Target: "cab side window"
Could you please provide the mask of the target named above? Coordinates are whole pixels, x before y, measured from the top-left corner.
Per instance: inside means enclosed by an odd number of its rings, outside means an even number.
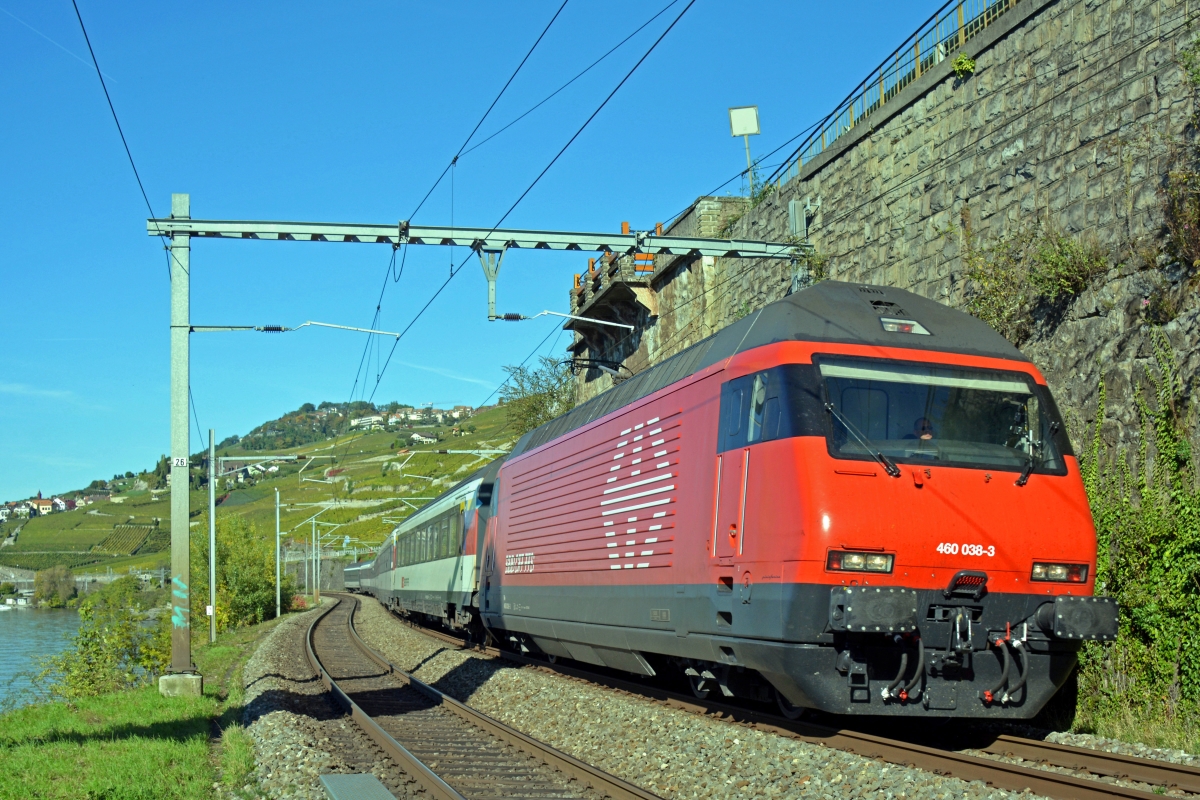
[[[722,385],[720,404],[720,429],[718,435],[718,453],[756,443],[797,436],[824,435],[820,398],[813,367],[809,365],[787,364],[731,380]]]

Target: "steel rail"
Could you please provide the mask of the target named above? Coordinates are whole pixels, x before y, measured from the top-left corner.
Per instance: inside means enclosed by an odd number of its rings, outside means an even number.
[[[949,750],[806,721],[790,721],[776,715],[714,701],[700,699],[559,663],[552,663],[493,647],[465,643],[460,637],[413,623],[413,627],[432,637],[509,660],[647,698],[683,710],[742,724],[757,730],[774,733],[900,765],[909,766],[969,781],[978,779],[996,787],[1013,791],[1029,790],[1042,795],[1063,800],[1110,800],[1116,798],[1147,800],[1163,796],[1155,793]],[[973,748],[996,755],[1009,756],[1106,777],[1118,778],[1191,792],[1200,792],[1200,768],[1005,735],[1000,735],[989,745]]]
[[[441,800],[467,800],[464,796],[454,789],[398,742],[356,704],[349,697],[330,676],[316,656],[313,646],[313,634],[318,624],[343,601],[339,599],[315,618],[309,627],[305,639],[307,656],[310,664],[339,705],[349,713],[353,721],[412,777],[417,780],[430,795]]]
[[[635,786],[522,733],[466,705],[394,666],[381,654],[365,643],[357,632],[354,622],[358,607],[358,599],[339,597],[338,604],[348,599],[355,604],[347,618],[347,627],[350,640],[361,653],[401,682],[419,691],[440,706],[475,727],[605,796],[618,800],[661,800],[659,796]],[[424,784],[429,774],[457,798],[462,796],[390,736],[372,719],[359,709],[359,716],[353,718],[362,726],[364,719],[404,753],[396,757],[415,778]],[[312,646],[312,633],[320,619],[335,608],[337,603],[311,624],[307,638],[310,662],[318,669],[327,688],[345,700],[343,707],[357,707],[332,679],[316,659]],[[373,738],[390,754],[392,749],[371,733]],[[409,763],[416,765],[413,770],[408,770]]]

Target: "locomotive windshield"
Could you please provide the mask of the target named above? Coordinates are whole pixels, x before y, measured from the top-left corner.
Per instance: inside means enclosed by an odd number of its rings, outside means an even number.
[[[818,367],[824,381],[831,426],[830,448],[835,456],[875,459],[877,452],[896,462],[918,463],[939,462],[956,465],[1059,473],[1065,468],[1054,436],[1061,426],[1040,388],[1028,376],[1018,373],[877,360],[821,358]]]

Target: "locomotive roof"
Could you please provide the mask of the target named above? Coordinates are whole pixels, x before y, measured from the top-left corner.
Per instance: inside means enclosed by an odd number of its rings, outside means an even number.
[[[777,342],[804,341],[883,346],[956,353],[1028,362],[1027,358],[1014,346],[985,323],[972,316],[905,290],[882,286],[829,281],[823,281],[767,305],[675,355],[643,371],[555,419],[525,434],[511,451],[510,458],[537,447],[740,352]],[[927,336],[884,331],[880,318],[885,316],[917,321],[931,333]]]

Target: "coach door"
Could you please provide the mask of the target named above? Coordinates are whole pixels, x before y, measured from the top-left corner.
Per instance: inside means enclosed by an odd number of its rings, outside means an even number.
[[[762,409],[766,384],[766,373],[761,373],[729,381],[722,385],[716,473],[716,485],[711,548],[711,555],[722,563],[730,563],[743,553],[745,538],[753,533],[746,529],[746,508],[747,484],[753,468],[750,444],[761,439]]]
[[[747,540],[757,534],[747,525],[747,490],[749,483],[761,477],[756,470],[754,445],[778,434],[778,409],[779,401],[771,392],[777,388],[771,385],[772,374],[768,370],[729,381],[722,386],[718,443],[716,503],[712,536],[712,555],[723,563],[731,563],[746,552]]]
[[[717,455],[717,490],[715,494],[714,523],[712,534],[712,555],[724,562],[737,556],[740,552],[744,529],[745,507],[745,493],[749,452],[748,448],[739,448]]]

